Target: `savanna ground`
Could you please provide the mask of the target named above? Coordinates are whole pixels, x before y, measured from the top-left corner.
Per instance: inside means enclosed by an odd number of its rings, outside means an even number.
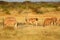
[[[15,30],[3,29],[4,27],[2,27],[2,24],[0,25],[0,40],[60,40],[60,26],[57,26],[57,25],[49,25],[44,27],[42,25],[45,18],[47,18],[47,17],[57,17],[59,19],[60,18],[60,5],[59,5],[59,2],[58,5],[57,4],[53,5],[48,3],[48,4],[46,3],[44,4],[43,2],[42,4],[41,3],[37,3],[35,4],[35,3],[30,3],[30,2],[28,2],[27,3],[25,2],[23,3],[23,5],[21,3],[8,3],[8,5],[6,5],[7,3],[6,4],[5,3],[4,4],[2,3],[2,4],[0,4],[0,17],[2,19],[2,18],[5,18],[5,17],[12,16],[16,18],[18,22],[21,22],[24,23],[25,21],[24,20],[25,20],[25,18],[29,18],[29,17],[36,17],[39,18],[39,22],[38,23],[42,24],[40,26],[31,26],[31,25],[20,25],[18,29],[15,29]],[[28,8],[24,7],[27,6]],[[15,6],[14,4],[16,4]],[[46,6],[45,4],[47,4]],[[19,4],[17,5],[17,4]],[[40,4],[41,4],[41,5]],[[38,10],[38,11],[37,11]]]
[[[9,29],[3,30],[5,29],[0,28],[0,40],[60,40],[60,27],[58,26],[49,26],[45,27],[39,26],[35,27],[37,26],[31,27],[33,26],[25,26],[27,27],[22,27],[16,30],[7,30]]]
[[[42,26],[37,26],[25,25],[20,25],[18,29],[14,30],[12,30],[0,28],[0,40],[60,40],[60,26],[54,25],[49,25],[44,27],[41,25]],[[58,15],[54,14],[54,13],[49,16],[49,14],[48,13],[39,15],[38,16],[40,19],[40,22],[38,23],[42,23],[45,17],[56,17],[58,18],[59,16],[59,11],[58,13],[57,11]],[[20,19],[21,21],[19,22],[23,22],[23,19]],[[17,17],[18,22],[19,21],[19,18]],[[22,18],[24,18],[23,16]],[[56,13],[56,12],[55,11],[55,13]],[[46,15],[47,15],[48,16],[46,16]],[[40,18],[40,17],[41,17],[42,18]],[[41,19],[42,19],[42,20],[41,21]]]

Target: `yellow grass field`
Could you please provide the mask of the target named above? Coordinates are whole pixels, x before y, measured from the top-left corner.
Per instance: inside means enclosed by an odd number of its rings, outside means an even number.
[[[33,26],[27,26],[29,27],[25,26],[27,27],[22,27],[16,30],[9,30],[7,29],[5,30],[1,28],[0,31],[0,40],[60,40],[60,27],[58,26],[49,26],[45,27],[39,26],[35,27],[37,26],[31,27]]]
[[[25,25],[26,26],[22,25],[17,29],[15,30],[3,29],[1,26],[0,31],[0,40],[60,40],[60,26],[53,25],[55,26],[52,25],[43,27],[44,26],[37,26]],[[30,18],[31,17],[33,16],[34,17],[38,17],[40,19],[40,23],[42,23],[44,19],[44,18],[49,17],[55,17],[59,18],[60,16],[59,14],[60,12],[54,12],[56,13],[50,12],[52,14],[48,14],[48,13],[38,15],[36,14],[32,15],[34,14],[28,14]],[[16,17],[18,22],[25,22],[20,20],[25,20],[24,19],[24,18],[26,15],[21,16],[23,15],[21,15],[19,18],[19,14],[18,16],[14,16]],[[1,16],[1,18],[4,17],[6,17],[6,14],[5,16]],[[11,14],[10,16],[12,16]],[[57,14],[57,15],[56,16],[56,14]],[[47,16],[46,17],[46,15],[47,15]],[[8,17],[8,16],[7,15],[7,17]],[[21,18],[22,19],[20,19],[20,18]],[[24,16],[24,17],[23,17],[23,16]]]
[[[38,3],[40,2],[36,3],[30,2],[29,1],[21,3],[19,2],[20,3],[16,2],[2,2],[4,1],[0,2],[0,40],[60,40],[60,26],[56,25],[50,25],[43,27],[43,23],[46,18],[57,17],[55,18],[60,19],[60,2],[58,3],[51,3],[53,4],[49,3],[44,3],[46,2]],[[7,17],[12,17],[16,18],[16,21],[20,23],[24,23],[27,21],[24,19],[33,18],[38,18],[38,22],[37,23],[41,24],[39,26],[35,25],[31,25],[25,24],[27,25],[21,25],[21,24],[18,26],[19,27],[13,30],[11,29],[6,28],[8,29],[4,29],[5,26],[3,25],[4,19]],[[9,23],[8,21],[7,23]]]

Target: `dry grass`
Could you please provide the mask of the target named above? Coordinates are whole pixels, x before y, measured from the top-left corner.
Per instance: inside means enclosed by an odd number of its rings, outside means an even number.
[[[32,27],[34,26],[28,26],[30,27],[26,27],[20,28],[16,30],[7,30],[9,29],[3,30],[1,27],[0,32],[0,40],[60,40],[60,27],[58,26],[48,26],[44,27],[40,26],[35,27],[37,26]]]
[[[46,27],[42,27],[42,26],[29,26],[29,25],[28,26],[26,25],[26,26],[20,26],[20,28],[15,30],[9,30],[9,29],[4,30],[3,28],[0,28],[0,40],[60,40],[60,26],[46,26]],[[46,18],[46,17],[57,17],[57,18],[60,18],[60,14],[59,14],[60,12],[57,12],[57,13],[56,12],[54,13],[54,12],[51,12],[51,13],[41,14],[41,15],[37,15],[37,14],[35,15],[35,14],[29,14],[30,17],[38,17],[40,19],[41,22],[38,23],[42,23],[43,20],[44,20],[44,18]],[[22,17],[25,16],[25,15],[14,16],[16,17],[18,22],[23,22],[25,17]],[[5,14],[4,17],[7,17]],[[10,15],[11,17],[12,15]],[[55,13],[56,13],[56,14]],[[57,15],[56,14],[57,14]],[[9,15],[8,16],[9,16]],[[27,15],[26,15],[27,16]],[[19,17],[19,18],[18,18]]]

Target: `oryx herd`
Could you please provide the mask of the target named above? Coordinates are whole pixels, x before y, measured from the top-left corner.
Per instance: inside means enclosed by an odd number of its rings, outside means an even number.
[[[3,22],[0,22],[0,24],[3,24],[3,27],[9,27],[16,28],[20,25],[33,25],[38,26],[40,22],[41,23],[40,21],[39,23],[39,18],[32,18],[34,17],[26,19],[25,18],[25,22],[24,23],[20,23],[16,21],[18,20],[14,17],[5,17],[7,18],[3,19]],[[60,25],[60,19],[59,19],[56,17],[51,17],[49,18],[45,18],[42,25],[43,27],[51,25]]]

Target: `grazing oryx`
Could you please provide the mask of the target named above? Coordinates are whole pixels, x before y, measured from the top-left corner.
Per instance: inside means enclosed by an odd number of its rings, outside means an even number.
[[[33,26],[33,24],[37,25],[38,18],[29,18],[27,19],[26,20],[27,25],[28,24],[32,24]]]
[[[4,19],[4,27],[7,28],[5,27],[10,28],[16,28],[17,27],[17,23],[15,18],[13,17],[8,17]]]
[[[53,23],[53,25],[56,25],[57,18],[53,17],[51,18],[46,18],[44,21],[43,26],[50,25]]]

